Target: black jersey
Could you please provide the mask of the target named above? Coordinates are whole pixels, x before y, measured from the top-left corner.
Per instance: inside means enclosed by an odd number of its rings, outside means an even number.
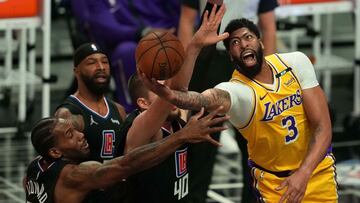
[[[40,163],[43,159],[40,155],[29,164],[25,180],[25,185],[26,201],[30,203],[50,203],[54,202],[54,198],[55,186],[61,171],[67,162],[60,160],[55,161],[46,169],[42,169]]]
[[[106,115],[102,116],[88,107],[72,94],[57,108],[67,108],[73,114],[80,114],[83,116],[85,127],[83,132],[87,141],[89,145],[90,153],[90,160],[95,160],[103,163],[103,160],[107,160],[123,154],[126,139],[126,135],[120,132],[121,126],[123,122],[117,107],[116,107],[115,103],[111,101],[104,97],[104,100],[107,106],[108,111]]]
[[[187,154],[187,145],[185,144],[179,148],[165,160],[162,163],[128,178],[127,183],[127,187],[126,202],[131,203],[162,203],[181,202],[186,200],[189,189],[189,175]],[[181,129],[186,123],[182,120],[176,120],[171,123],[174,131]],[[165,137],[170,135],[170,132],[162,128],[163,136]]]

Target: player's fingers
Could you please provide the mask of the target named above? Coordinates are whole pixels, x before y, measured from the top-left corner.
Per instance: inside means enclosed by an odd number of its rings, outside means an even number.
[[[225,39],[229,37],[229,33],[228,32],[224,32],[226,33],[223,33],[219,35],[218,34],[218,39],[219,41],[223,41]]]
[[[222,18],[223,17],[226,10],[225,4],[222,4],[220,8],[216,14],[215,19],[215,20],[217,24],[221,22]]]
[[[305,194],[301,193],[297,195],[295,199],[294,197],[294,202],[297,203],[301,203],[302,200],[304,195]]]
[[[211,120],[210,120],[208,125],[211,126],[221,123],[225,122],[225,121],[229,120],[230,117],[228,116],[221,116],[223,117],[218,117],[214,118]]]
[[[219,114],[219,113],[223,108],[223,106],[219,106],[218,108],[210,113],[206,116],[203,118],[206,119],[211,120],[212,118]]]
[[[192,118],[193,118],[197,120],[204,114],[204,107],[202,107],[199,112],[192,116]]]
[[[287,184],[287,180],[284,181],[280,184],[281,185],[275,188],[276,191],[280,191],[280,190],[284,189]]]
[[[221,143],[215,140],[209,135],[207,135],[205,139],[212,144],[216,146],[220,147],[223,145]]]
[[[228,127],[226,126],[221,126],[219,127],[212,127],[208,129],[208,133],[210,134],[222,131],[228,129]]]
[[[286,191],[281,197],[279,201],[279,203],[283,203],[289,196],[289,191]]]
[[[215,20],[215,17],[217,5],[215,4],[214,4],[211,11],[209,18],[210,23],[211,22]]]
[[[207,9],[204,13],[203,18],[202,24],[203,24],[207,22],[208,22],[208,15],[209,13]]]

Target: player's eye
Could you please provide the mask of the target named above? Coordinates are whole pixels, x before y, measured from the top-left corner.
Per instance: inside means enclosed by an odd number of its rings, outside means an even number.
[[[246,34],[246,39],[249,40],[253,39],[255,37],[253,35],[249,34],[247,36]]]
[[[87,63],[88,65],[92,65],[96,63],[96,61],[94,60],[88,60]]]
[[[233,39],[231,42],[232,45],[238,45],[239,44],[239,40],[237,39]]]

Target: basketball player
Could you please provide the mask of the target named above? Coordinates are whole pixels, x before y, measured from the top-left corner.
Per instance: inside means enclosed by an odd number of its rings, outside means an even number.
[[[30,203],[77,203],[86,202],[87,195],[93,190],[107,187],[133,174],[146,169],[159,163],[162,161],[177,148],[187,142],[194,142],[209,141],[218,145],[218,143],[210,138],[209,133],[226,129],[222,127],[210,127],[213,125],[227,120],[227,117],[219,118],[214,118],[215,113],[209,115],[201,118],[203,111],[202,112],[191,118],[189,123],[181,130],[165,139],[135,149],[123,156],[112,159],[103,164],[96,161],[88,161],[90,154],[89,145],[85,138],[84,134],[79,131],[74,123],[75,119],[50,118],[46,118],[39,121],[32,130],[31,137],[32,144],[40,156],[30,163],[24,183],[24,187],[26,192],[26,201]]]
[[[124,109],[121,105],[112,101],[105,96],[109,86],[110,78],[110,71],[108,59],[104,52],[95,43],[85,43],[78,48],[74,54],[74,74],[78,84],[78,88],[76,92],[68,97],[57,109],[55,116],[59,118],[70,119],[75,118],[76,123],[74,124],[77,130],[84,133],[86,139],[89,144],[90,154],[89,160],[101,162],[112,159],[123,154],[126,136],[121,131],[121,126],[126,116]],[[105,202],[118,201],[123,195],[116,191],[122,190],[122,184],[119,183],[106,190],[93,191],[93,197],[89,198],[93,203],[101,201]]]
[[[120,132],[120,127],[126,116],[124,109],[121,105],[112,101],[105,96],[109,88],[110,76],[110,71],[108,59],[104,52],[94,43],[85,43],[76,50],[74,56],[74,73],[78,83],[78,88],[76,92],[68,97],[57,109],[54,116],[62,118],[80,117],[76,126],[79,131],[83,132],[89,144],[90,152],[90,159],[100,162],[114,158],[117,155],[121,155],[123,151],[123,146],[119,145],[124,138],[123,138]]]
[[[188,164],[188,160],[192,158],[188,156],[188,145],[183,145],[178,147],[176,151],[161,164],[128,178],[127,195],[128,197],[126,202],[133,203],[143,203],[141,202],[154,203],[188,202],[188,195],[192,192],[189,188],[191,168]],[[137,75],[133,75],[129,81],[129,90],[132,100],[137,102],[138,110],[133,113],[126,119],[125,123],[131,126],[127,134],[126,151],[130,151],[139,146],[163,139],[169,136],[170,134],[179,130],[186,124],[180,117],[180,112],[178,108],[159,98],[153,93],[147,89]],[[204,46],[201,44],[209,44],[226,38],[226,35],[217,35],[216,32],[222,17],[225,12],[225,8],[223,5],[217,13],[215,7],[211,10],[209,18],[205,18],[200,28],[194,36],[186,53],[184,62],[185,66],[182,66],[178,74],[171,78],[171,87],[176,87],[176,89],[186,89],[190,79],[189,77],[184,77],[184,75],[190,75],[191,67],[185,64],[192,63],[196,57],[196,52],[201,50],[197,48]]]
[[[277,6],[277,0],[182,0],[178,34],[179,38],[186,47],[193,35],[197,19],[201,13],[210,8],[214,4],[220,5],[222,4],[229,5],[223,18],[218,32],[222,33],[228,23],[233,19],[237,19],[242,17],[246,17],[258,22],[262,36],[265,54],[275,53],[276,47],[276,26],[275,9]],[[204,48],[197,59],[191,81],[189,85],[189,90],[194,91],[201,92],[231,78],[234,69],[222,41]],[[193,173],[192,186],[196,191],[193,195],[192,199],[198,203],[206,203],[208,186],[211,182],[212,173],[216,158],[217,148],[207,143],[202,143],[198,145],[191,146],[190,151],[192,154],[194,164],[191,164],[194,169],[199,171],[201,175],[198,173]],[[250,171],[247,165],[248,156],[246,140],[234,129],[233,129],[238,146],[241,152],[242,181],[243,185],[241,196],[241,203],[251,203],[256,201],[252,193],[251,184]],[[213,138],[220,139],[220,135],[212,135]],[[202,163],[198,160],[208,159],[206,163]]]
[[[335,176],[334,160],[331,151],[331,124],[325,96],[316,79],[314,69],[310,61],[303,53],[299,52],[263,56],[263,46],[257,26],[252,22],[246,19],[238,19],[230,22],[225,29],[231,36],[223,41],[236,69],[230,81],[221,83],[216,86],[201,93],[186,91],[174,91],[145,77],[141,77],[148,87],[162,97],[181,108],[198,110],[203,107],[210,112],[221,105],[225,107],[222,112],[230,116],[230,121],[248,141],[249,161],[253,177],[253,185],[259,202],[337,202],[337,190]]]

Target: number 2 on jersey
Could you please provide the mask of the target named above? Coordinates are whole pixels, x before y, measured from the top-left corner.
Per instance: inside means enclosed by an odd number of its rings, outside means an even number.
[[[289,144],[295,142],[298,136],[298,130],[296,126],[296,121],[294,117],[293,116],[289,116],[283,119],[282,120],[282,127],[286,128],[288,129],[288,133],[290,133],[285,136],[285,144]]]

